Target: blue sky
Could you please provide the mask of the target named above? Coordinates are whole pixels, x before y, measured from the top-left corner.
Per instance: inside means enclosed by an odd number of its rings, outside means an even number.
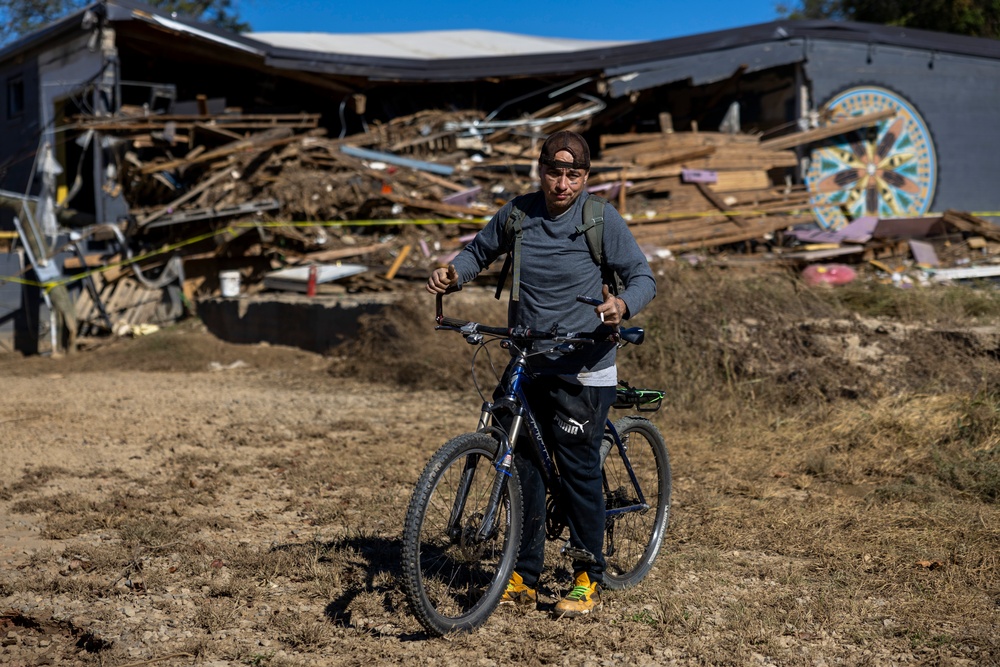
[[[549,37],[616,40],[656,40],[695,34],[771,21],[778,18],[775,0],[623,0],[529,1],[485,2],[481,0],[370,0],[363,2],[344,3],[327,0],[238,0],[235,4],[241,19],[249,23],[254,31],[357,33],[468,29],[482,29]]]

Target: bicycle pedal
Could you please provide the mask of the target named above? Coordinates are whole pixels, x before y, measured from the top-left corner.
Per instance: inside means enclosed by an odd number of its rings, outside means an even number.
[[[597,562],[596,558],[592,553],[585,549],[581,548],[572,547],[567,544],[562,548],[560,553],[572,559],[572,560],[590,564],[594,564]]]

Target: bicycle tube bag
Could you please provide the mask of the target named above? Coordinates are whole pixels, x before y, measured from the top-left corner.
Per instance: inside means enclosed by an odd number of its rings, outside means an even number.
[[[508,252],[500,274],[494,298],[499,300],[508,275],[513,267],[511,300],[519,301],[519,291],[520,255],[523,221],[528,211],[542,194],[537,192],[515,198],[512,202],[512,208],[505,223],[505,235],[507,240]],[[624,288],[623,282],[616,272],[604,264],[603,247],[604,210],[608,200],[588,193],[584,202],[582,223],[575,228],[575,232],[584,234],[592,259],[601,269],[603,282],[608,285],[612,294],[619,294]]]

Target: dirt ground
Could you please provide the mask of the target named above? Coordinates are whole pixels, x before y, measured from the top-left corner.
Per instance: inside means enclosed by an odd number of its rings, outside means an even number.
[[[218,341],[193,320],[171,329],[59,359],[0,356],[0,663],[12,665],[355,665],[415,663],[437,665],[1000,665],[1000,511],[988,488],[945,484],[932,466],[949,455],[947,433],[966,423],[978,452],[998,448],[994,414],[963,395],[887,392],[855,409],[828,402],[809,419],[794,411],[762,410],[700,423],[689,413],[664,409],[653,418],[668,438],[674,473],[674,500],[666,546],[649,578],[635,590],[607,594],[605,608],[590,618],[557,621],[535,610],[499,610],[482,630],[466,636],[429,639],[410,615],[400,586],[399,539],[411,487],[430,454],[450,436],[473,428],[479,401],[470,388],[431,389],[335,371],[353,360],[267,345],[239,346]],[[887,351],[891,337],[882,331],[879,350],[843,331],[834,348],[868,376],[879,373],[875,353],[897,369],[908,364]],[[541,591],[553,600],[568,583],[567,564],[552,553]],[[381,358],[387,368],[402,362],[389,347]],[[448,354],[466,360],[468,348],[455,341]],[[935,460],[922,437],[937,443]],[[753,332],[732,330],[727,335],[747,338]]]

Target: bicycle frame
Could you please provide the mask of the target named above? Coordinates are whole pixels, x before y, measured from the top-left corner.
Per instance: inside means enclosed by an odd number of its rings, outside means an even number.
[[[502,442],[493,465],[497,472],[492,488],[491,497],[476,539],[485,540],[492,536],[502,493],[504,478],[509,475],[513,462],[514,448],[523,427],[527,427],[531,442],[542,466],[542,476],[549,494],[555,493],[558,469],[545,443],[537,419],[529,406],[525,389],[532,379],[527,369],[526,354],[522,350],[507,367],[503,376],[507,386],[504,395],[495,401],[483,403],[477,431],[490,432]],[[607,418],[604,432],[609,435],[621,458],[639,502],[630,506],[606,509],[606,517],[613,518],[627,513],[647,511],[649,507],[627,455],[627,448],[621,439],[610,418]],[[449,524],[452,533],[464,509],[464,497],[474,471],[466,469],[469,476],[459,489]],[[512,417],[509,433],[494,425],[494,411],[505,406],[511,411]],[[605,493],[609,491],[605,480]]]
[[[625,507],[610,509],[606,509],[606,517],[612,517],[636,511],[644,511],[648,510],[650,506],[646,501],[643,491],[636,477],[630,461],[627,455],[627,448],[621,439],[613,423],[609,418],[606,423],[605,431],[611,435],[613,444],[618,450],[637,496],[639,503]],[[609,491],[606,480],[605,481],[605,492]]]

